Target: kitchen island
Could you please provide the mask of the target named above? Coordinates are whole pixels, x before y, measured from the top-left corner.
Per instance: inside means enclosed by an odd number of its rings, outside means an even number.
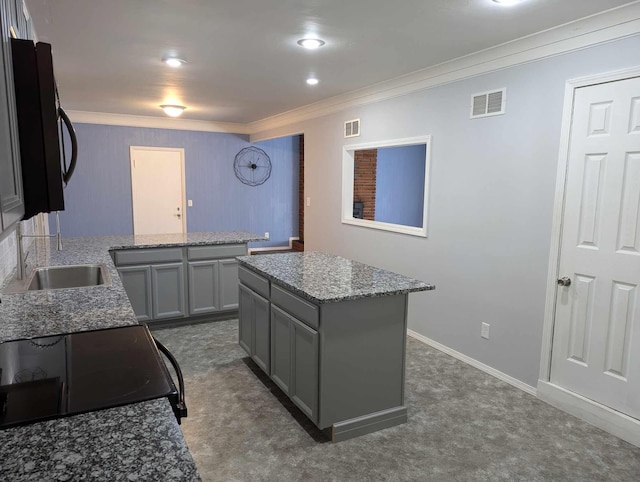
[[[167,398],[159,399],[24,426],[0,430],[0,479],[14,481],[67,480],[201,480]],[[108,250],[202,246],[243,243],[262,238],[251,233],[237,232],[224,232],[135,237],[125,236],[64,239],[63,251],[55,251],[48,241],[36,241],[37,249],[32,246],[29,260],[36,266],[104,263],[110,271],[112,284],[108,286],[37,291],[0,295],[0,341],[138,324],[137,320]]]
[[[404,403],[404,372],[406,345],[408,298],[410,292],[433,290],[435,286],[385,270],[329,254],[313,252],[238,257],[240,283],[239,344],[310,420],[334,441],[340,441],[407,422],[407,412]]]

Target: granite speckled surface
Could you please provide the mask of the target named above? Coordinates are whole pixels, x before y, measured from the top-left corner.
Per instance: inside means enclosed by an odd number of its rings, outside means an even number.
[[[0,479],[14,481],[61,480],[149,480],[196,481],[201,479],[167,399],[159,399],[0,431]],[[55,251],[50,240],[38,240],[30,250],[28,272],[35,266],[105,263],[110,271],[112,284],[108,286],[41,291],[0,295],[0,341],[137,324],[135,316],[109,253],[109,249],[245,243],[263,237],[243,232],[220,232],[136,237],[126,236],[63,239],[63,251]]]
[[[205,232],[177,234],[127,236],[117,237],[118,241],[111,245],[111,249],[121,249],[144,248],[174,246],[192,246],[222,244],[241,244],[253,241],[263,241],[267,239],[254,233],[239,231],[226,231],[224,232]]]
[[[77,480],[150,481],[162,480],[181,481],[199,481],[200,477],[179,427],[173,417],[169,403],[165,398],[151,401],[34,424],[0,431],[0,479],[10,481],[73,481]]]
[[[256,256],[242,256],[237,258],[241,265],[251,268],[276,283],[315,303],[322,304],[363,298],[402,294],[419,291],[433,290],[436,286],[395,273],[334,255],[318,252],[297,252]]]

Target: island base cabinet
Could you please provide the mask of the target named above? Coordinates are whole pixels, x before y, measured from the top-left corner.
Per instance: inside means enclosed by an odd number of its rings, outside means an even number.
[[[239,288],[239,344],[264,372],[268,375],[270,374],[270,331],[269,308],[269,301],[259,295],[240,283]]]
[[[290,391],[291,367],[291,337],[290,316],[275,306],[271,306],[271,378],[288,396]]]
[[[240,270],[240,344],[288,397],[314,424],[335,442],[341,441],[405,423],[407,419],[404,390],[408,295],[404,293],[339,300],[325,303],[314,303],[290,289],[264,277],[262,271],[252,270],[242,263]],[[260,307],[268,307],[269,313],[262,324],[258,320],[256,300],[260,300]],[[270,343],[270,355],[258,355],[259,348],[263,348]],[[264,369],[265,361],[270,361],[270,371]],[[260,330],[269,326],[270,336]]]
[[[318,333],[306,325],[272,304],[271,308],[272,332],[271,355],[272,379],[291,399],[305,415],[316,424],[318,419]]]
[[[292,338],[292,374],[289,395],[293,401],[314,423],[318,422],[318,333],[294,318],[291,318]]]
[[[252,291],[242,285],[239,285],[239,344],[250,357],[252,355],[253,337],[253,325],[252,302]]]

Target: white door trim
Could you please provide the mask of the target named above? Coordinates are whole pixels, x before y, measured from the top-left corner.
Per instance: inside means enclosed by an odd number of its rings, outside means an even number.
[[[556,386],[550,383],[554,320],[556,300],[558,272],[560,257],[560,243],[562,230],[570,136],[575,89],[582,87],[627,79],[640,76],[640,66],[627,69],[568,80],[565,86],[565,92],[556,183],[547,283],[539,378],[537,389],[540,398],[634,444],[638,445],[640,441],[640,424],[636,419],[636,426],[628,420],[635,420],[621,413]],[[598,415],[587,417],[585,413],[600,412]],[[619,416],[624,418],[624,423],[614,422]],[[590,409],[585,409],[586,402]]]
[[[148,151],[165,151],[178,152],[180,155],[181,181],[182,201],[182,227],[183,233],[187,233],[187,210],[184,208],[187,206],[186,193],[185,162],[184,148],[173,148],[149,146],[130,146],[130,178],[133,167],[133,154],[136,149]],[[132,221],[133,219],[133,192],[131,192],[131,203]],[[132,225],[132,232],[135,232]]]

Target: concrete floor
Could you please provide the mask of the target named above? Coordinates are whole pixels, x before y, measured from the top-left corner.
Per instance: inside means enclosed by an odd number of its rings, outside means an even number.
[[[550,406],[511,386],[411,338],[407,346],[406,398],[410,421],[406,424],[336,444],[330,443],[284,396],[258,369],[237,344],[237,320],[157,330],[153,332],[176,356],[184,372],[189,415],[182,426],[185,437],[204,481],[542,481],[640,481],[640,449]]]

